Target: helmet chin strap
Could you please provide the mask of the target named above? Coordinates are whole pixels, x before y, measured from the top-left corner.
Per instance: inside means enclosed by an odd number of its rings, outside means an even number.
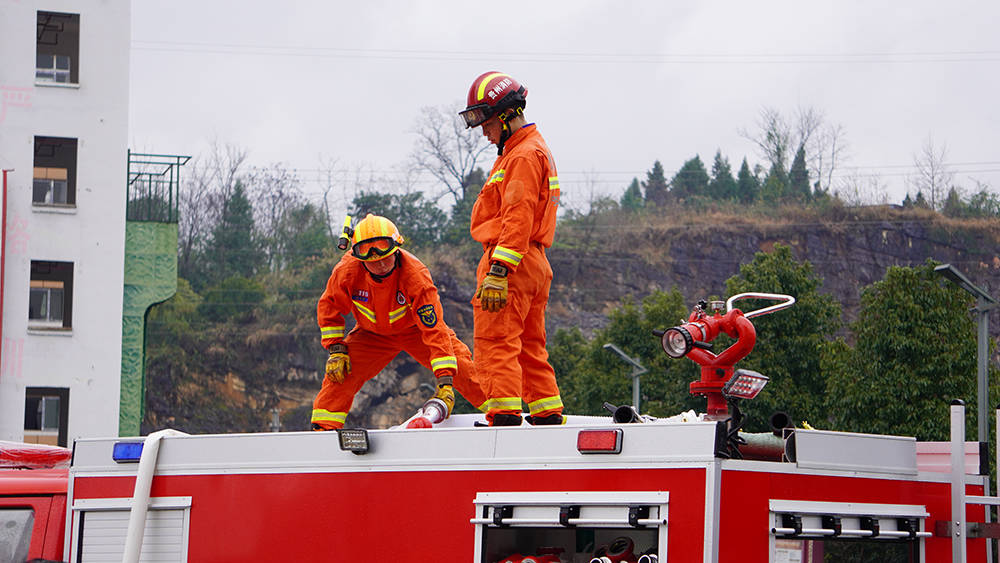
[[[499,121],[501,122],[502,129],[499,140],[497,144],[498,156],[502,155],[505,142],[509,139],[512,134],[512,132],[508,125],[508,121],[512,115],[517,115],[522,113],[522,109],[519,107],[515,107],[498,114]]]
[[[372,272],[368,267],[367,262],[363,262],[364,267],[369,274],[377,283],[381,283],[385,279],[391,275],[398,266],[399,260],[400,255],[398,250],[394,255],[393,265],[391,269],[383,275],[379,275]]]

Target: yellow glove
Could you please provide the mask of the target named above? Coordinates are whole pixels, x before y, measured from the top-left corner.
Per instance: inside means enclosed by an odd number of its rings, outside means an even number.
[[[492,312],[498,312],[507,304],[508,296],[508,284],[507,275],[508,271],[506,267],[495,262],[491,267],[477,291],[475,297],[479,298],[482,310]]]
[[[447,412],[446,419],[452,412],[455,401],[455,396],[452,384],[439,384],[437,390],[433,398],[443,401],[447,407]]]
[[[347,352],[347,346],[342,343],[331,346],[329,357],[326,363],[325,376],[333,383],[337,384],[342,383],[351,370],[350,359]]]

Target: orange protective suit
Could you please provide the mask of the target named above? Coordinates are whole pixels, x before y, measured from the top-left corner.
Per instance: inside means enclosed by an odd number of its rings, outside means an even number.
[[[347,345],[352,370],[341,384],[325,379],[313,404],[312,423],[324,429],[342,428],[355,396],[364,383],[376,375],[401,351],[405,351],[423,366],[432,370],[440,383],[453,379],[455,388],[473,405],[484,411],[485,396],[476,377],[469,349],[445,323],[438,294],[427,267],[410,253],[399,248],[397,262],[395,269],[381,281],[377,281],[368,273],[362,261],[346,253],[333,270],[317,306],[317,316],[323,346],[328,349],[341,341]],[[353,313],[357,325],[345,336],[345,316]]]
[[[559,180],[552,156],[533,123],[514,131],[507,141],[474,205],[471,218],[472,237],[484,245],[484,253],[477,269],[477,285],[481,284],[492,263],[499,262],[508,267],[508,305],[495,313],[483,311],[474,298],[474,354],[476,370],[488,398],[487,418],[491,421],[496,414],[518,414],[522,412],[522,399],[528,405],[531,416],[545,416],[561,413],[563,407],[553,369],[548,362],[544,315],[553,274],[544,251],[553,243],[559,197]]]

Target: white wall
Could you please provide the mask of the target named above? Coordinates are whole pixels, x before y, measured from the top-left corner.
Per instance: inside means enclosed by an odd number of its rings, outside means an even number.
[[[0,167],[14,170],[8,174],[2,365],[0,369],[0,440],[23,439],[25,387],[69,387],[69,438],[117,435],[118,425],[121,355],[121,329],[126,192],[130,5],[128,0],[48,0],[42,1],[0,0],[0,104]],[[79,87],[35,85],[36,14],[38,10],[80,14]],[[34,136],[72,137],[77,139],[76,209],[54,210],[31,205]],[[29,331],[27,320],[31,260],[73,262],[72,331]]]

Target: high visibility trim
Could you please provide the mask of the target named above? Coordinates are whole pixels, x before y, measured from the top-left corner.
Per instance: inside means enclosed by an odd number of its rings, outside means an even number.
[[[493,173],[490,177],[486,184],[503,181],[505,176],[505,169],[500,169]]]
[[[494,250],[491,257],[493,259],[505,261],[515,266],[518,266],[523,257],[523,255],[512,250],[499,246],[497,246]]]
[[[483,403],[475,408],[481,412],[485,413],[489,411],[489,405],[491,404],[490,400],[488,400]]]
[[[409,308],[409,304],[389,312],[389,322],[393,323],[400,319],[404,317]]]
[[[458,367],[457,358],[454,356],[443,356],[431,360],[431,364],[432,370],[436,372],[441,369],[451,368],[457,371]]]
[[[347,412],[333,412],[323,409],[313,409],[311,418],[311,422],[337,422],[343,424],[346,420]]]
[[[327,327],[321,327],[321,339],[343,338],[345,329],[345,326],[331,326]]]
[[[477,101],[482,101],[485,95],[486,87],[491,80],[496,77],[501,76],[507,76],[503,73],[491,73],[482,78],[479,84],[477,91]]]
[[[353,302],[359,313],[360,313],[366,318],[373,323],[375,323],[376,319],[374,311],[363,306],[357,301],[353,301]]]
[[[553,177],[549,177],[549,189],[552,190],[558,190],[560,189],[560,185],[559,180],[557,176]]]
[[[543,398],[535,401],[528,404],[529,410],[532,415],[544,411],[563,407],[563,404],[559,395]]]
[[[522,402],[520,397],[502,397],[498,398],[492,398],[486,401],[483,406],[485,406],[487,411],[496,410],[513,410],[520,411],[522,407]]]

